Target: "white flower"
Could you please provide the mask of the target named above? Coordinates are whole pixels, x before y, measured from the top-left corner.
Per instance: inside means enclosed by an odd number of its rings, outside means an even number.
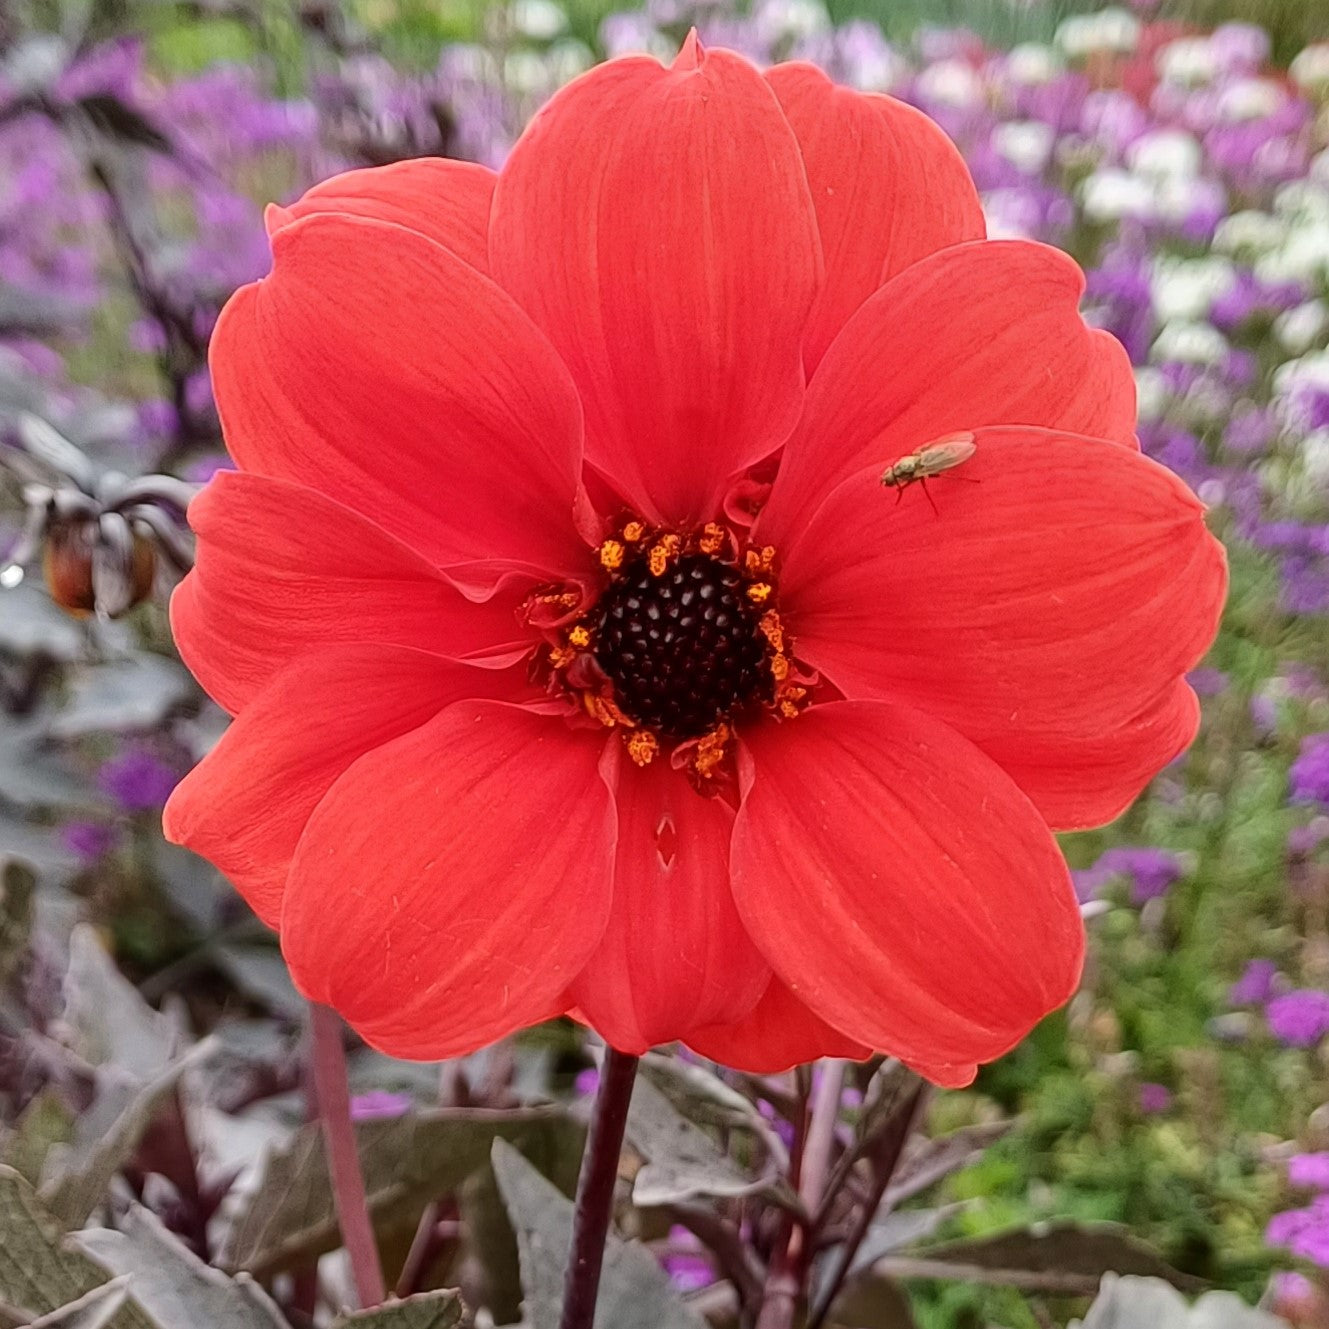
[[[1040,174],[1049,161],[1056,138],[1054,127],[1039,121],[1027,120],[1002,123],[995,128],[992,135],[992,148],[1026,174]]]
[[[1201,365],[1213,365],[1221,361],[1230,349],[1226,339],[1213,325],[1196,321],[1174,320],[1161,329],[1151,349],[1151,358],[1157,361],[1170,361]]]
[[[1312,225],[1329,221],[1329,192],[1318,181],[1298,180],[1286,184],[1279,188],[1274,197],[1273,209],[1275,213],[1288,218],[1295,223]]]
[[[1156,67],[1161,78],[1167,82],[1189,86],[1195,86],[1211,82],[1220,71],[1220,60],[1207,38],[1192,37],[1175,40],[1160,48],[1156,56]]]
[[[1329,391],[1329,350],[1321,350],[1287,361],[1275,369],[1272,384],[1275,394],[1284,397],[1293,397],[1301,390],[1307,387]]]
[[[1153,263],[1150,285],[1154,309],[1161,322],[1206,319],[1215,300],[1232,288],[1236,279],[1235,265],[1222,255],[1194,259],[1156,258]]]
[[[1329,90],[1329,43],[1322,42],[1308,45],[1289,64],[1289,75],[1303,89],[1318,94]]]
[[[1285,96],[1278,84],[1268,79],[1251,77],[1235,79],[1221,88],[1217,97],[1217,115],[1221,121],[1229,123],[1262,118],[1273,114],[1284,102]]]
[[[1161,370],[1153,366],[1137,366],[1135,370],[1137,401],[1137,414],[1140,422],[1150,422],[1160,419],[1165,412],[1171,397],[1171,391]]]
[[[1231,214],[1218,223],[1213,242],[1213,249],[1229,253],[1245,252],[1257,254],[1269,251],[1281,245],[1287,233],[1286,222],[1267,213],[1253,210],[1245,210]]]
[[[1273,331],[1286,349],[1294,354],[1300,354],[1309,350],[1329,324],[1329,306],[1321,299],[1312,299],[1280,314],[1273,323]]]
[[[832,26],[829,14],[820,0],[764,0],[753,12],[753,20],[760,38],[766,44],[773,45],[784,39],[803,39],[826,31]]]
[[[1099,169],[1087,177],[1080,185],[1081,204],[1084,214],[1092,221],[1117,221],[1127,218],[1138,220],[1151,220],[1157,213],[1155,192],[1149,182],[1130,172],[1115,168]]]
[[[1079,58],[1096,51],[1131,52],[1137,47],[1141,26],[1140,21],[1126,9],[1118,7],[1108,7],[1096,13],[1067,17],[1057,28],[1054,40],[1071,58]]]
[[[1065,69],[1065,62],[1060,52],[1051,45],[1031,42],[1017,45],[1007,55],[1005,61],[1005,75],[1011,82],[1024,86],[1032,86],[1047,83]]]
[[[1139,174],[1157,179],[1197,175],[1202,161],[1201,146],[1193,135],[1181,129],[1163,129],[1144,134],[1129,147],[1127,154],[1128,165]]]
[[[1314,284],[1329,280],[1329,221],[1316,221],[1307,224],[1290,226],[1281,246],[1258,257],[1254,266],[1256,274],[1264,281],[1302,281]]]
[[[1322,485],[1329,483],[1329,427],[1323,427],[1307,434],[1302,440],[1299,451],[1307,477],[1317,484]]]
[[[959,59],[941,60],[921,71],[915,85],[918,96],[926,101],[959,108],[974,106],[982,102],[984,95],[983,84],[978,74],[966,63]]]
[[[549,40],[563,32],[568,27],[568,17],[561,7],[552,0],[513,0],[510,11],[513,25],[518,32],[537,40]]]

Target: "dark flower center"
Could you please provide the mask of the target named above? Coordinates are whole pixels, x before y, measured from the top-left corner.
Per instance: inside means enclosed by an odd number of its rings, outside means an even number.
[[[673,739],[685,740],[702,736],[738,708],[752,701],[770,701],[773,683],[766,663],[767,641],[758,628],[762,611],[745,594],[746,584],[737,568],[707,554],[685,554],[655,576],[643,556],[626,563],[597,606],[601,616],[594,634],[596,660],[613,685],[616,702],[634,721]]]

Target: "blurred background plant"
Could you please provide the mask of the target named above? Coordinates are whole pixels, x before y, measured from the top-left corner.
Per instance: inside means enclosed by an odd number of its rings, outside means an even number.
[[[689,24],[760,61],[807,57],[853,86],[901,95],[935,117],[961,146],[983,194],[991,231],[1062,245],[1087,268],[1086,314],[1121,337],[1138,369],[1142,446],[1197,487],[1232,554],[1233,590],[1222,637],[1193,681],[1204,702],[1202,738],[1111,828],[1066,839],[1092,935],[1091,962],[1077,1000],[965,1092],[933,1097],[888,1194],[900,1208],[867,1228],[833,1323],[930,1329],[1065,1324],[1105,1269],[1213,1283],[1312,1327],[1329,1318],[1329,517],[1329,12],[1313,0],[1187,0],[1128,9],[959,0],[658,0],[624,11],[603,0],[437,3],[433,0],[0,0],[0,1047],[0,1248],[24,1252],[25,1269],[0,1261],[0,1325],[90,1296],[87,1324],[178,1324],[112,1279],[152,1265],[208,1325],[279,1324],[251,1284],[209,1282],[162,1230],[206,1262],[255,1275],[292,1325],[325,1322],[345,1283],[305,1090],[304,1009],[269,938],[211,868],[162,842],[158,814],[173,784],[225,726],[172,654],[164,594],[190,557],[182,505],[225,459],[206,369],[207,339],[225,297],[268,266],[261,210],[344,168],[439,152],[499,165],[533,107],[597,58],[638,48],[669,56]],[[591,1051],[576,1028],[560,1023],[459,1066],[414,1067],[352,1049],[354,1101],[383,1258],[402,1292],[461,1284],[479,1323],[510,1323],[549,1283],[533,1250],[564,1214],[541,1175],[566,1192],[575,1177]],[[630,1137],[642,1165],[619,1220],[658,1257],[623,1284],[643,1324],[744,1323],[783,1209],[779,1159],[804,1128],[811,1076],[758,1081],[661,1058]],[[897,1067],[849,1073],[832,1154],[846,1188],[824,1217],[823,1291],[876,1184]],[[446,1297],[393,1324],[446,1325],[457,1310]],[[61,1244],[35,1207],[70,1230],[105,1224]],[[529,1164],[489,1150],[506,1138]]]

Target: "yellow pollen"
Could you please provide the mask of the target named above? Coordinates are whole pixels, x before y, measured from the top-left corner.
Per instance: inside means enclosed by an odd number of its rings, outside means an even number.
[[[652,576],[658,577],[663,575],[672,559],[676,557],[681,547],[681,538],[676,534],[666,534],[648,552],[648,567]]]
[[[716,554],[724,547],[726,534],[724,528],[716,523],[709,523],[704,527],[698,546],[701,552],[710,555]]]
[[[639,521],[633,521],[626,524],[623,529],[623,539],[629,543],[636,543],[643,539],[646,532],[645,525]]]
[[[633,762],[639,767],[646,767],[659,753],[659,744],[655,735],[648,730],[637,730],[628,737],[626,744],[627,751]]]
[[[603,542],[600,548],[599,555],[600,564],[607,570],[614,571],[621,567],[624,560],[625,549],[623,544],[618,541],[610,539]]]
[[[572,648],[565,646],[550,647],[549,656],[549,663],[555,669],[565,668],[576,658],[577,652]]]
[[[568,641],[571,646],[580,649],[589,646],[591,639],[590,631],[584,625],[577,625],[568,632]]]
[[[749,585],[746,590],[747,597],[757,605],[765,603],[771,596],[773,588],[768,582],[757,582]]]
[[[800,702],[807,696],[807,689],[800,686],[786,686],[779,689],[777,696],[779,712],[787,719],[796,718],[800,713]]]
[[[607,728],[615,727],[621,725],[627,728],[634,728],[634,722],[629,719],[613,701],[585,691],[582,695],[583,705],[588,714]]]
[[[747,574],[754,577],[768,573],[773,568],[776,551],[774,546],[766,546],[759,550],[750,549],[746,552],[744,561]]]
[[[788,677],[790,668],[788,659],[782,654],[775,654],[771,660],[770,665],[770,671],[776,682],[782,682]]]
[[[702,779],[709,779],[716,769],[724,760],[731,731],[726,724],[721,723],[698,740],[691,764],[695,774]]]
[[[783,629],[778,614],[772,610],[764,614],[759,623],[759,628],[775,653],[781,653],[784,649],[784,638]]]

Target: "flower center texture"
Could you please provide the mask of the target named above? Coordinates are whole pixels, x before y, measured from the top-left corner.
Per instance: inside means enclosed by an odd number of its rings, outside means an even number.
[[[746,585],[737,567],[714,556],[699,553],[683,555],[656,576],[644,554],[625,564],[597,606],[599,616],[594,631],[594,657],[612,685],[617,703],[629,718],[669,739],[697,739],[747,703],[770,700],[773,681],[765,663],[770,645],[760,629],[762,610],[745,595]]]
[[[544,634],[547,644],[536,664],[548,673],[550,692],[572,697],[582,714],[621,734],[629,757],[643,767],[667,750],[701,793],[714,794],[732,773],[734,724],[759,720],[763,713],[792,720],[808,701],[808,679],[796,671],[775,604],[775,548],[749,546],[732,530],[715,522],[691,532],[659,530],[632,519],[599,546],[598,559],[604,584],[591,599],[570,588],[537,593],[527,604],[527,620]]]

